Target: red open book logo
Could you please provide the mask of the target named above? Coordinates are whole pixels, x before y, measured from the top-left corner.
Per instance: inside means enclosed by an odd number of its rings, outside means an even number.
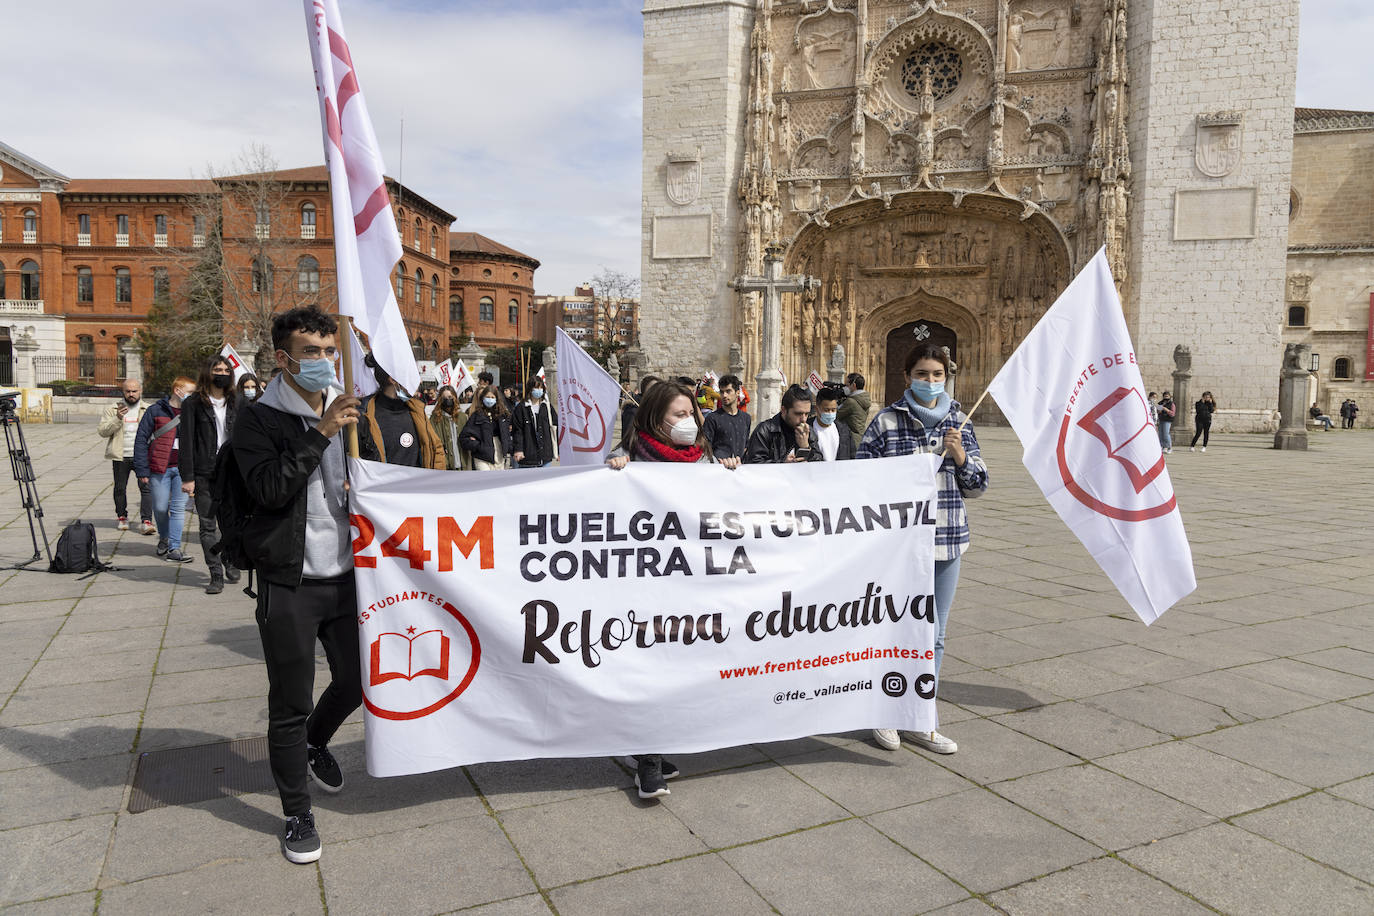
[[[450,639],[440,628],[415,633],[415,627],[407,627],[407,633],[390,632],[382,633],[370,645],[369,685],[374,687],[391,680],[400,679],[411,680],[423,676],[432,676],[447,682],[449,674]]]
[[[1118,387],[1077,422],[1078,426],[1096,438],[1106,447],[1108,456],[1122,465],[1135,491],[1140,494],[1164,469],[1165,461],[1150,419],[1148,406],[1140,392],[1134,388]]]

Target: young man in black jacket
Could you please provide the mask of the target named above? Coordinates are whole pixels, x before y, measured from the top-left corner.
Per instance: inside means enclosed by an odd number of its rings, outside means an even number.
[[[314,823],[307,775],[331,795],[343,787],[343,775],[326,745],[340,725],[361,704],[361,678],[350,526],[345,483],[345,446],[341,430],[357,422],[359,401],[338,391],[333,366],[338,356],[335,319],[313,308],[297,308],[275,316],[272,333],[276,361],[283,370],[258,400],[240,410],[231,444],[251,503],[243,533],[246,552],[260,579],[256,616],[268,673],[268,736],[271,767],[287,818],[281,847],[286,859],[302,865],[320,859],[321,845]],[[316,638],[323,644],[333,679],[312,709]]]
[[[738,406],[742,388],[742,381],[736,375],[727,375],[720,378],[718,383],[720,399],[718,407],[705,418],[703,433],[711,445],[713,455],[718,459],[744,456],[750,433],[751,421],[749,414]]]
[[[772,463],[788,463],[821,460],[820,452],[812,448],[808,418],[813,398],[808,390],[793,384],[783,395],[782,408],[778,414],[758,424],[749,438],[743,461],[747,464]]]
[[[181,488],[194,502],[198,523],[200,541],[210,576],[206,594],[222,593],[226,581],[233,584],[239,580],[238,570],[223,561],[217,548],[220,537],[216,523],[217,506],[213,498],[214,486],[213,476],[219,451],[231,440],[237,409],[232,367],[225,357],[216,355],[205,364],[197,381],[196,392],[183,404],[179,454]]]

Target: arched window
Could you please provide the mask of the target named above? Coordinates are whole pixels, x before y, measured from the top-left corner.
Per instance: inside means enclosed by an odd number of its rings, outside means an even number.
[[[404,262],[400,262],[397,266],[397,270],[395,282],[395,296],[399,306],[404,300],[404,281],[406,270]]]
[[[1294,305],[1289,307],[1288,312],[1288,327],[1305,327],[1307,323],[1306,317],[1307,311],[1305,306],[1299,305]]]
[[[319,262],[313,257],[308,255],[301,258],[298,264],[298,293],[314,293],[320,290],[320,271]]]
[[[518,326],[519,316],[519,304],[517,299],[511,299],[508,304],[508,320],[511,325]]]
[[[404,227],[405,211],[399,208],[396,212],[396,224],[398,235],[403,235]]]
[[[420,218],[416,217],[414,221],[413,241],[413,245],[415,249],[419,250],[421,246],[422,222]]]
[[[115,301],[121,303],[130,303],[132,299],[131,272],[128,268],[117,268],[115,271],[115,286],[116,292]]]
[[[88,267],[77,267],[77,294],[76,301],[89,303],[93,301],[93,276],[92,269]]]
[[[271,226],[271,215],[269,207],[263,203],[254,204],[255,214],[255,225],[254,230],[256,239],[265,239],[270,238]]]
[[[307,201],[301,205],[301,226],[316,226],[316,208],[314,204]]]
[[[415,359],[420,360],[424,358],[424,343],[421,337],[418,336],[413,343],[412,348]]]
[[[25,300],[36,300],[41,299],[40,270],[38,264],[30,259],[20,263],[21,279],[21,298]]]
[[[431,257],[437,257],[438,243],[438,236],[437,227],[431,227],[430,232],[430,241],[429,252]]]
[[[437,339],[431,341],[431,359],[435,360],[439,360],[439,342]]]
[[[1347,380],[1351,379],[1352,367],[1352,360],[1348,357],[1337,357],[1332,364],[1332,378],[1338,380]]]
[[[271,292],[273,285],[272,266],[269,260],[254,259],[251,266],[252,274],[252,293]]]
[[[482,297],[479,301],[479,320],[485,322],[494,322],[494,302],[492,298],[488,297]]]
[[[461,323],[463,320],[463,301],[461,297],[450,297],[449,304],[449,319],[451,323]],[[0,288],[0,293],[4,292],[1,286]],[[3,265],[0,265],[1,270]]]
[[[430,303],[431,310],[437,310],[438,306],[439,290],[439,279],[436,273],[431,276]]]
[[[79,335],[77,339],[78,345],[78,375],[82,378],[93,378],[95,374],[95,350],[93,338],[89,335]]]
[[[421,269],[417,268],[414,277],[414,285],[413,300],[415,305],[420,305],[422,300],[422,288],[424,284],[424,277]]]
[[[28,243],[32,243],[36,241],[37,227],[37,213],[32,209],[26,209],[23,214],[23,222],[24,242]]]

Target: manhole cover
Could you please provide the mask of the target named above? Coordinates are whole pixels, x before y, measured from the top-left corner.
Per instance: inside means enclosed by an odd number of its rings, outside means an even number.
[[[128,810],[137,813],[160,807],[188,804],[228,796],[275,789],[268,761],[268,744],[265,736],[191,747],[148,752],[140,756],[134,779]]]

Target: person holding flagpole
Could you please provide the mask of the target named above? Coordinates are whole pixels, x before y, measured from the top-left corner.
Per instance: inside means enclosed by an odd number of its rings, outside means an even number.
[[[969,419],[944,389],[950,370],[950,357],[944,349],[929,343],[917,346],[907,358],[902,370],[908,386],[900,400],[880,411],[865,432],[856,453],[857,460],[936,452],[944,456],[937,475],[940,483],[936,522],[934,587],[936,618],[934,661],[937,692],[949,616],[958,583],[961,555],[971,541],[964,500],[984,494],[990,479]],[[907,733],[908,740],[920,747],[939,754],[955,754],[957,743],[936,731]],[[896,729],[874,729],[874,740],[884,749],[899,750],[902,740]]]

